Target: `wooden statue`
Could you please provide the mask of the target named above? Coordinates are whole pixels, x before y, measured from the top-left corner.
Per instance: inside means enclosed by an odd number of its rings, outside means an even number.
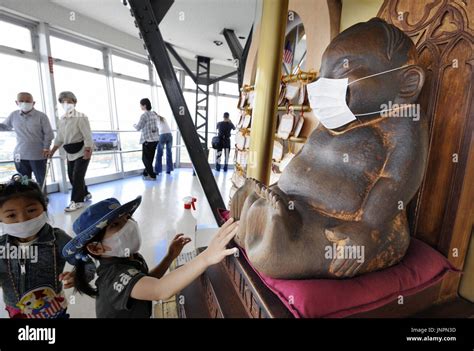
[[[417,53],[412,40],[396,27],[380,19],[373,19],[364,23],[358,23],[336,36],[324,52],[319,77],[334,79],[348,78],[346,102],[356,119],[336,128],[328,129],[322,123],[315,129],[302,149],[285,169],[276,185],[270,187],[249,178],[232,199],[231,215],[241,220],[236,242],[244,249],[253,266],[268,277],[290,279],[317,278],[345,278],[389,267],[400,261],[408,248],[410,237],[405,208],[420,187],[425,169],[428,145],[428,126],[415,103],[424,83],[424,72],[417,64]]]

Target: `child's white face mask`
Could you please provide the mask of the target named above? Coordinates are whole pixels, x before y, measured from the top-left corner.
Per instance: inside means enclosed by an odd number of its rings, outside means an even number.
[[[133,254],[138,252],[140,248],[141,244],[141,236],[138,224],[135,220],[129,219],[125,225],[116,233],[112,236],[101,241],[106,246],[111,250],[107,250],[103,256],[108,257],[129,257]]]
[[[346,94],[348,86],[361,80],[384,74],[407,67],[406,65],[397,68],[388,70],[357,79],[349,83],[348,78],[338,79],[320,78],[316,81],[307,85],[307,89],[310,105],[315,115],[322,124],[328,129],[333,129],[338,128],[352,121],[356,120],[356,116],[361,116],[379,113],[387,110],[383,110],[360,114],[353,114],[346,102]]]
[[[5,223],[1,223],[2,230],[2,234],[7,234],[18,238],[23,239],[30,237],[38,233],[44,226],[48,222],[48,218],[46,212],[42,212],[42,214],[37,217],[27,221],[23,222],[9,224]]]

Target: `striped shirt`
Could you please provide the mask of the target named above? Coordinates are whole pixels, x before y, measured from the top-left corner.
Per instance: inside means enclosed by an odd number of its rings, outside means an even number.
[[[41,160],[46,158],[43,155],[43,149],[49,149],[54,136],[48,117],[42,112],[34,109],[26,114],[20,110],[12,112],[4,122],[0,124],[3,127],[7,130],[14,130],[16,135],[17,143],[14,152],[15,159],[26,160]]]
[[[147,111],[142,114],[138,123],[134,126],[137,131],[141,131],[140,144],[147,142],[156,142],[159,140],[158,115],[153,111]]]

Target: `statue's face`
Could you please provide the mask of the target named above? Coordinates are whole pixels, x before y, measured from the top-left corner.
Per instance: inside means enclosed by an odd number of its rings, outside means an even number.
[[[377,28],[369,32],[354,28],[351,32],[335,38],[327,48],[323,55],[320,76],[326,78],[339,79],[348,77],[349,83],[357,79],[395,68],[400,65],[386,60],[386,45],[383,33]],[[348,86],[346,100],[349,107],[355,115],[382,110],[381,105],[386,104],[390,101],[396,102],[400,87],[400,80],[402,69],[381,75],[364,79]],[[380,115],[375,114],[357,118],[363,122]]]

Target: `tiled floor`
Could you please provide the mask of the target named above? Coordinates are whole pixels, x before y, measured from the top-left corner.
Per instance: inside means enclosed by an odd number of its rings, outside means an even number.
[[[174,226],[182,211],[182,198],[191,195],[198,198],[196,216],[199,226],[216,226],[213,216],[197,177],[193,176],[191,169],[177,169],[171,175],[163,174],[159,176],[156,182],[144,181],[140,177],[136,177],[94,185],[89,187],[93,196],[92,203],[96,202],[109,197],[115,197],[123,203],[131,200],[140,195],[143,197],[141,205],[133,217],[139,222],[142,235],[142,246],[140,251],[144,256],[149,266],[153,266],[159,262],[166,252],[168,242],[175,234]],[[79,215],[80,211],[68,214],[64,213],[64,207],[68,204],[69,194],[56,193],[50,195],[49,214],[53,226],[62,228],[72,236],[72,223]],[[95,307],[94,300],[88,297],[77,294],[70,302],[69,311],[72,318],[95,317]],[[232,170],[226,173],[218,173],[214,172],[216,181],[227,204],[231,184]],[[2,300],[0,298],[0,317],[7,317]],[[72,288],[67,291],[67,296],[72,295]],[[71,270],[71,266],[67,265],[65,270]],[[70,303],[74,300],[74,304]]]

